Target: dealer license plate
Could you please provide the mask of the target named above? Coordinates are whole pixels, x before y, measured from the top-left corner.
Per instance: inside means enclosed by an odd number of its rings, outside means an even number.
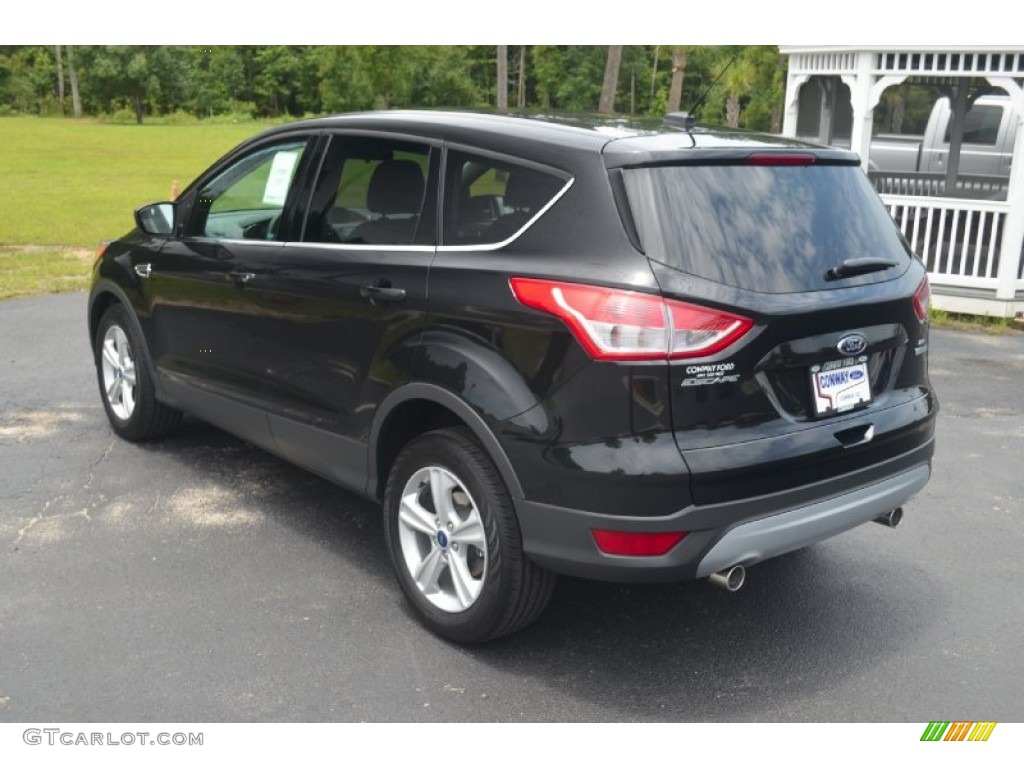
[[[819,416],[846,411],[859,405],[869,403],[871,399],[871,390],[866,363],[851,361],[835,361],[818,366],[813,366],[811,370],[815,412]]]

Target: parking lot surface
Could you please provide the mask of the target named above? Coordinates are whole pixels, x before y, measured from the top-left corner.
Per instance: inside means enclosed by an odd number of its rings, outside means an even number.
[[[837,721],[1024,720],[1021,586],[1024,543],[1024,335],[933,331],[931,373],[941,404],[933,481],[909,505],[898,530],[870,524],[814,547],[750,568],[744,589],[732,595],[701,582],[627,587],[562,578],[549,611],[525,632],[485,646],[460,648],[421,629],[408,612],[391,573],[377,507],[222,432],[192,419],[169,439],[136,446],[111,433],[101,406],[85,329],[85,295],[68,295],[0,302],[0,721],[402,721]]]

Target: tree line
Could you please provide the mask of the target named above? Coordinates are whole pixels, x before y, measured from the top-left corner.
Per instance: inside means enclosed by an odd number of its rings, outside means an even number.
[[[776,46],[53,46],[0,46],[0,114],[95,116],[140,122],[156,116],[279,118],[373,109],[440,107],[615,114],[646,116],[681,110],[694,111],[702,123],[779,132],[786,65]]]

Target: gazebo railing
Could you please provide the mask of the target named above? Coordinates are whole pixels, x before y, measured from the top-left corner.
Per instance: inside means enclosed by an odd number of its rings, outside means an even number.
[[[885,194],[881,195],[898,227],[913,249],[923,260],[933,281],[940,284],[986,288],[996,288],[1000,254],[1000,243],[1008,211],[1007,203]]]
[[[957,177],[954,189],[948,191],[945,174],[910,172],[878,171],[869,171],[868,175],[878,193],[888,195],[944,197],[955,197],[976,200],[1006,200],[1009,180],[1007,176],[997,176],[962,174]]]

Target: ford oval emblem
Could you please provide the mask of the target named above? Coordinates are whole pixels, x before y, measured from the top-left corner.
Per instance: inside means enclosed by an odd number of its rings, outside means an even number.
[[[844,337],[837,343],[837,349],[841,354],[849,356],[858,355],[866,350],[867,346],[867,340],[862,334],[854,333]]]
[[[864,375],[863,371],[859,370],[852,370],[849,375],[851,381],[857,381],[861,379]]]

